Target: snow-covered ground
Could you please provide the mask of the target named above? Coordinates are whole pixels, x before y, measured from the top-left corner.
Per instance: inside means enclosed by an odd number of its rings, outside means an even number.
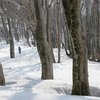
[[[38,54],[37,49],[34,47],[29,47],[22,43],[15,43],[15,55],[16,57],[12,59],[10,59],[9,54],[9,46],[2,42],[1,44],[0,42],[0,62],[2,63],[5,77],[6,81],[6,86],[0,86],[0,100],[100,100],[99,95],[100,97],[100,63],[92,62],[88,61],[89,67],[89,82],[91,93],[92,96],[73,96],[69,94],[71,94],[72,84],[72,60],[68,57],[66,55],[63,49],[61,52],[61,63],[57,63],[53,64],[54,72],[54,80],[41,80],[41,65]],[[17,51],[18,46],[21,46],[22,50],[22,54],[18,54],[18,49]],[[54,49],[55,57],[57,62],[57,49]]]

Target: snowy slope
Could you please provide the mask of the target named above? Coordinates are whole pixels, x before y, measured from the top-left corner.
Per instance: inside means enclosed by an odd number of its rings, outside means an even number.
[[[72,60],[66,56],[66,55],[63,49],[61,52],[61,63],[59,64],[57,63],[53,64],[54,70],[54,80],[41,80],[41,65],[38,54],[37,49],[34,47],[28,47],[26,46],[22,43],[16,43],[15,50],[15,52],[16,58],[10,59],[9,56],[9,45],[3,44],[5,43],[0,43],[0,62],[2,63],[5,76],[6,80],[6,86],[0,86],[0,100],[100,100],[99,95],[100,97],[100,63],[90,62],[89,63],[89,82],[92,96],[87,96],[89,97],[83,96],[71,96],[72,82]],[[22,49],[22,53],[20,54],[19,55],[17,49],[19,45]],[[54,49],[54,51],[56,59],[57,61],[57,49]],[[96,97],[97,95],[99,97]],[[93,97],[94,95],[95,97]]]

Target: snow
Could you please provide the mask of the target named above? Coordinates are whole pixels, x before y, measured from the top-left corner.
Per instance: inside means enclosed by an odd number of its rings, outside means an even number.
[[[66,56],[65,52],[62,48],[61,53],[61,63],[57,63],[53,64],[54,72],[54,80],[41,80],[41,65],[38,53],[36,47],[30,47],[26,46],[23,42],[17,43],[15,43],[15,55],[16,57],[12,59],[10,59],[9,52],[9,45],[7,45],[3,42],[1,42],[0,45],[0,62],[2,63],[5,77],[6,81],[6,86],[0,86],[0,100],[100,100],[99,95],[100,97],[100,63],[92,62],[88,61],[89,67],[89,82],[91,93],[92,96],[79,96],[71,95],[72,83],[72,59]],[[18,47],[19,45],[22,49],[22,53],[20,54],[18,54]],[[57,49],[54,49],[54,52],[56,60],[57,62]]]

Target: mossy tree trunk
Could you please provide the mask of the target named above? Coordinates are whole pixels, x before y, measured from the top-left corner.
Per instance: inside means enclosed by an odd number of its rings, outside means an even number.
[[[81,27],[80,12],[80,0],[61,0],[63,1],[63,5],[65,10],[65,14],[66,16],[69,29],[70,32],[72,37],[73,55],[73,80],[72,95],[90,95],[89,85],[88,80],[88,76],[87,61],[87,52],[86,39]]]
[[[51,52],[51,50],[49,44],[47,40],[46,28],[46,24],[44,18],[43,9],[41,3],[43,1],[38,0],[34,0],[34,5],[36,17],[36,23],[37,25],[35,34],[37,43],[37,47],[39,54],[42,66],[42,74],[41,79],[53,79],[53,63],[51,55],[52,55]]]

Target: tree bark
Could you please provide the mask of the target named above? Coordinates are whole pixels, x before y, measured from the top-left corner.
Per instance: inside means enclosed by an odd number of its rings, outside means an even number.
[[[13,34],[12,36],[11,25],[10,18],[9,17],[7,18],[8,22],[9,31],[9,35],[10,47],[10,58],[15,58],[14,45]]]
[[[15,34],[14,33],[15,37],[15,40],[19,42],[19,36],[18,31],[19,23],[18,19],[16,22],[16,19],[12,19],[12,27],[14,28]]]
[[[0,62],[0,85],[3,86],[5,85],[5,78],[3,72],[2,64]]]
[[[51,49],[51,53],[53,58],[51,59],[53,59],[53,63],[57,62],[55,60],[55,59],[54,55],[53,50],[51,39],[50,26],[50,6],[52,6],[48,4],[48,0],[45,0],[46,4],[46,12],[47,10],[46,14],[47,12],[47,17],[46,22],[47,22],[46,26],[47,36],[47,40],[49,44]]]
[[[53,63],[51,55],[51,50],[49,44],[47,40],[46,31],[46,25],[44,19],[43,11],[40,3],[42,2],[39,0],[34,0],[34,4],[36,17],[36,21],[37,25],[36,30],[36,35],[37,47],[39,54],[42,66],[42,74],[41,79],[53,79],[53,66],[52,61]]]
[[[80,12],[80,0],[62,0],[63,2],[64,7],[66,16],[67,19],[70,19],[68,20],[67,21],[68,25],[72,38],[73,46],[72,44],[73,48],[73,80],[72,95],[90,95],[89,85],[88,80],[88,76],[87,61],[87,54],[86,39],[84,35],[81,27]],[[70,18],[67,14],[67,8],[69,5],[69,12]]]

